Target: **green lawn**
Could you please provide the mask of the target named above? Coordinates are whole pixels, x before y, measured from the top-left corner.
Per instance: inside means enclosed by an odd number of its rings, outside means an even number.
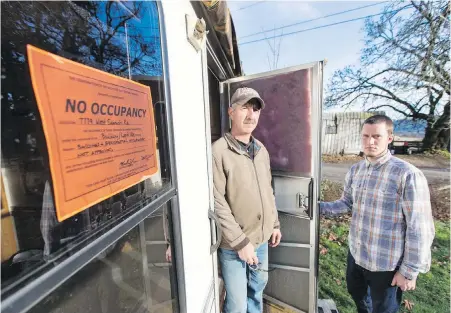
[[[321,224],[321,230],[320,249],[323,252],[320,254],[319,281],[319,298],[329,298],[334,300],[340,313],[355,313],[355,306],[346,289],[345,270],[346,270],[347,242],[347,236],[349,228],[347,219],[332,220],[328,219],[322,219]],[[417,281],[417,287],[415,291],[405,292],[403,298],[414,304],[412,310],[408,310],[404,306],[400,312],[429,313],[441,313],[450,312],[450,227],[449,222],[436,222],[436,236],[433,244],[432,257],[432,265],[429,273],[420,275]]]

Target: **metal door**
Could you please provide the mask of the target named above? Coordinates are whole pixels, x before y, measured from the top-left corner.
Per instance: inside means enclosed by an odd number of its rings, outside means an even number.
[[[316,312],[317,303],[317,290],[319,231],[318,206],[320,183],[321,145],[322,75],[324,62],[316,62],[310,64],[249,76],[232,79],[222,83],[220,87],[222,106],[229,106],[230,99],[236,89],[243,86],[255,88],[267,105],[260,115],[259,124],[253,135],[262,142],[268,150],[271,158],[271,165],[276,202],[283,236],[281,244],[269,252],[269,278],[264,297],[268,303],[282,306],[297,312]],[[229,131],[228,123],[223,123],[223,132]]]

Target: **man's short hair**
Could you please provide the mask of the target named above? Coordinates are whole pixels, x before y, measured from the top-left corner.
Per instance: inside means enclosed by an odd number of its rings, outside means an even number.
[[[393,130],[394,128],[392,119],[385,115],[373,115],[365,120],[363,124],[363,125],[368,124],[372,124],[370,125],[376,124],[385,123],[389,135],[391,135],[393,134]]]

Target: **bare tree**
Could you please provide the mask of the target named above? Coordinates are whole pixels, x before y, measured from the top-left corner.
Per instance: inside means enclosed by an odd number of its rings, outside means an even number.
[[[280,48],[282,39],[283,31],[284,30],[281,31],[280,36],[278,40],[278,42],[276,42],[276,31],[274,26],[273,42],[272,44],[270,38],[267,38],[266,33],[267,32],[264,33],[265,39],[268,44],[271,54],[267,53],[268,64],[270,70],[274,70],[278,68],[278,64],[280,53]]]
[[[438,1],[400,1],[392,3],[385,8],[379,20],[367,19],[364,28],[366,33],[365,46],[361,52],[360,67],[350,66],[335,72],[330,82],[326,99],[326,107],[339,105],[343,107],[358,104],[370,110],[390,109],[407,119],[426,120],[425,137],[423,141],[424,147],[428,149],[445,149],[449,141],[450,135],[450,33],[449,24],[450,6],[449,1],[442,0]]]

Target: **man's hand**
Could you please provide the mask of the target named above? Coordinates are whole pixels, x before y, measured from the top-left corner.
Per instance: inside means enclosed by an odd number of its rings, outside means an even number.
[[[282,236],[280,229],[274,229],[271,237],[269,245],[272,247],[277,247],[280,243]]]
[[[394,277],[392,281],[392,286],[397,286],[403,291],[415,290],[416,286],[416,278],[411,280],[406,279],[401,273],[397,272]]]
[[[169,245],[166,251],[166,261],[170,263],[172,262],[172,257],[171,246]]]
[[[241,260],[249,264],[250,265],[258,265],[258,260],[257,256],[255,252],[254,246],[250,243],[248,243],[245,247],[238,251],[238,254]]]

